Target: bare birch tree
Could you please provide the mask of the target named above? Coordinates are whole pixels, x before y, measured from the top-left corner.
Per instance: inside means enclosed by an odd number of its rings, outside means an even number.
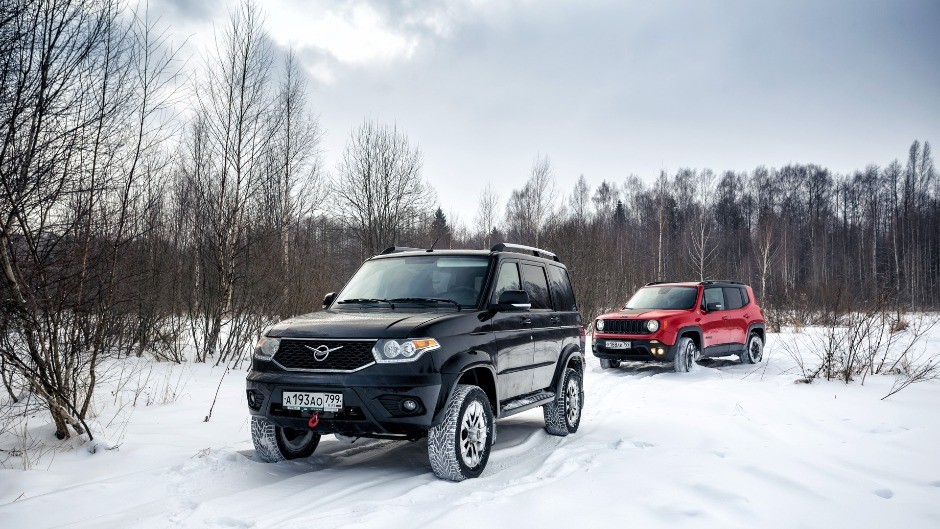
[[[500,200],[499,194],[494,189],[491,183],[487,183],[486,187],[480,192],[478,211],[476,220],[476,224],[482,233],[484,244],[484,248],[489,249],[492,245],[492,235],[493,231],[496,226],[496,222]]]
[[[507,228],[529,242],[539,245],[542,233],[551,219],[557,207],[557,187],[549,158],[545,156],[536,158],[531,169],[530,174],[523,189],[517,191],[513,191],[507,204]]]
[[[274,131],[270,121],[275,109],[271,90],[272,48],[262,26],[262,16],[257,5],[245,2],[234,9],[226,26],[216,36],[214,49],[208,51],[203,75],[197,79],[195,90],[197,116],[191,130],[200,155],[198,167],[183,173],[195,207],[194,228],[200,233],[197,239],[204,244],[205,259],[198,274],[203,292],[201,309],[195,315],[203,321],[193,320],[202,330],[198,343],[198,359],[202,361],[222,350],[219,362],[231,352],[229,346],[238,343],[227,339],[224,348],[220,342],[224,320],[236,325],[246,310],[235,298],[240,263],[245,257],[247,239],[245,233],[251,220],[250,201],[261,188],[266,167],[267,153]]]
[[[414,219],[423,215],[433,214],[437,207],[432,191],[421,178],[422,154],[417,146],[412,146],[406,135],[394,126],[381,125],[367,119],[351,132],[337,169],[333,190],[345,224],[357,236],[363,257],[374,255],[386,247],[399,243]]]
[[[692,209],[690,221],[688,225],[690,240],[688,251],[688,257],[693,270],[701,282],[705,280],[709,266],[717,251],[717,246],[713,242],[713,232],[714,228],[713,215],[713,199],[715,191],[715,174],[710,170],[704,170],[698,176],[694,183],[695,199],[690,206]]]

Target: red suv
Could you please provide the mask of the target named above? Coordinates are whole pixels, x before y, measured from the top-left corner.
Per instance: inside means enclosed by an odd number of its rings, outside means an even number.
[[[604,314],[595,321],[593,352],[605,369],[618,367],[622,360],[671,362],[676,372],[686,372],[702,357],[738,355],[742,363],[753,364],[761,361],[765,338],[764,318],[750,286],[734,281],[706,281],[702,282],[653,282],[638,290],[621,311]]]

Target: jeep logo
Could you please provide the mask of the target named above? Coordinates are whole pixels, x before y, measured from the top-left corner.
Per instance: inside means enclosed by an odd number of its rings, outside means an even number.
[[[305,346],[305,347],[314,353],[314,359],[319,362],[325,361],[331,352],[344,348],[340,346],[334,348],[330,348],[326,345],[320,345],[314,348],[315,347]]]

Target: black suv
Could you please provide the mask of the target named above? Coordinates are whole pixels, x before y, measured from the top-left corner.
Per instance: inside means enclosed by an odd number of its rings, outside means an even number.
[[[542,405],[547,433],[563,436],[577,431],[583,402],[584,330],[567,270],[553,253],[525,246],[498,243],[490,251],[390,248],[365,262],[340,293],[326,294],[322,311],[285,320],[268,329],[257,344],[247,382],[247,400],[252,418],[252,437],[258,457],[267,462],[310,456],[325,433],[346,441],[361,437],[414,440],[427,436],[431,469],[440,478],[457,481],[480,475],[486,465],[495,434],[494,420]]]

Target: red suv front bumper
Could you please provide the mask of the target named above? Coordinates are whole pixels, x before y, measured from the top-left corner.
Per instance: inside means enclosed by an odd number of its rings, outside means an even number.
[[[675,353],[675,334],[662,331],[657,333],[645,335],[620,335],[595,332],[592,342],[592,351],[595,356],[602,359],[628,361],[673,361]],[[610,342],[621,342],[618,344],[610,344]]]

